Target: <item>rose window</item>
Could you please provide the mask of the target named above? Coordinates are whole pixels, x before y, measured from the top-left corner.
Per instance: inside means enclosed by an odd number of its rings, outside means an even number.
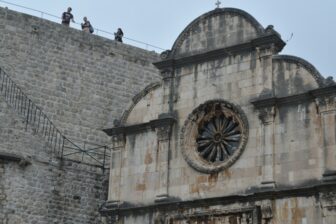
[[[225,117],[222,113],[222,115],[213,117],[202,126],[198,131],[198,136],[196,140],[197,144],[197,149],[201,157],[207,161],[212,163],[217,162],[221,162],[226,160],[233,155],[238,146],[240,141],[241,133],[239,123],[235,122],[234,119]]]
[[[243,111],[238,106],[223,100],[212,100],[201,105],[190,114],[185,122],[181,135],[181,150],[184,157],[188,164],[197,170],[202,172],[209,173],[218,172],[230,166],[239,158],[246,146],[248,135],[248,124],[247,119]]]

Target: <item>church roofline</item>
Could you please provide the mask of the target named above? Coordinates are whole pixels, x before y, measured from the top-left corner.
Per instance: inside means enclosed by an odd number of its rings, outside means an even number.
[[[315,67],[310,63],[302,58],[296,56],[288,55],[274,55],[273,58],[273,60],[284,61],[301,65],[311,73],[313,77],[316,81],[319,87],[321,87],[325,86],[325,79]]]
[[[176,49],[178,49],[188,35],[186,35],[199,21],[207,19],[210,17],[216,16],[220,14],[233,14],[238,15],[245,18],[246,19],[251,22],[252,25],[254,26],[256,30],[258,35],[263,35],[265,32],[265,30],[261,24],[252,16],[248,13],[242,10],[235,8],[215,8],[217,9],[208,12],[200,16],[191,22],[180,34],[174,43],[171,52],[173,56],[175,53]]]

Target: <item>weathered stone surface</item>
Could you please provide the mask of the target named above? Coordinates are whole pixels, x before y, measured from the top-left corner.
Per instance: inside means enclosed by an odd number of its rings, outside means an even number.
[[[119,218],[119,223],[198,223],[275,224],[322,223],[333,224],[334,212],[335,170],[336,166],[335,147],[335,107],[336,85],[326,85],[326,81],[311,64],[297,57],[277,55],[284,44],[280,37],[272,27],[262,28],[255,20],[239,10],[225,9],[218,9],[203,15],[192,22],[177,39],[171,51],[164,52],[160,62],[155,63],[162,75],[162,85],[147,92],[131,106],[122,120],[124,126],[136,124],[140,126],[158,118],[160,114],[169,113],[176,115],[176,122],[172,128],[172,132],[165,149],[169,151],[168,157],[163,156],[161,144],[155,129],[144,129],[137,133],[124,131],[125,139],[119,162],[112,160],[110,180],[119,181],[118,208],[106,206],[101,212]],[[228,149],[233,146],[240,150],[239,158],[235,154],[228,156],[227,160],[217,157],[223,148]],[[225,102],[230,110],[218,109],[208,102]],[[165,200],[159,201],[157,193],[166,185]],[[239,121],[246,115],[246,122]],[[113,167],[114,163],[120,165],[117,169]],[[110,186],[116,186],[115,182],[110,182]],[[109,193],[115,196],[111,187]]]
[[[151,64],[160,58],[155,52],[150,52],[100,37],[95,35],[91,35],[48,21],[9,10],[0,7],[0,68],[5,71],[30,99],[40,108],[63,134],[71,139],[103,145],[110,144],[110,139],[101,130],[105,127],[110,127],[115,119],[119,119],[122,112],[135,94],[152,82],[159,80],[159,71]],[[0,159],[0,222],[5,224],[14,223],[18,224],[75,223],[100,223],[99,207],[107,198],[108,172],[103,173],[100,168],[74,162],[58,159],[42,137],[24,123],[20,116],[5,102],[0,94],[0,152],[5,152],[24,158],[28,158],[31,163],[24,166],[17,162],[6,158]]]

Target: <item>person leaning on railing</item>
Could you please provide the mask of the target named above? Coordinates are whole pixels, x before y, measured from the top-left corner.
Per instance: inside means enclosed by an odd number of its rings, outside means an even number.
[[[122,29],[120,28],[119,27],[116,33],[114,33],[115,37],[115,40],[119,42],[122,42],[122,38],[124,34],[123,33]]]

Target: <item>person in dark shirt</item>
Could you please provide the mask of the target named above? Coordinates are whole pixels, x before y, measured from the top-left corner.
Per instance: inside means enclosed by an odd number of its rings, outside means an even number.
[[[91,25],[89,21],[88,22],[87,17],[84,17],[83,19],[84,23],[81,23],[82,30],[85,32],[90,33],[91,33],[90,28],[91,30]]]
[[[115,34],[114,32],[115,38],[115,40],[121,42],[122,42],[123,32],[121,28],[118,28],[117,32]]]
[[[73,15],[71,14],[72,8],[70,7],[69,6],[66,13],[65,11],[62,15],[62,24],[68,26],[69,26],[70,22],[70,19],[73,23],[74,21],[75,23]]]

